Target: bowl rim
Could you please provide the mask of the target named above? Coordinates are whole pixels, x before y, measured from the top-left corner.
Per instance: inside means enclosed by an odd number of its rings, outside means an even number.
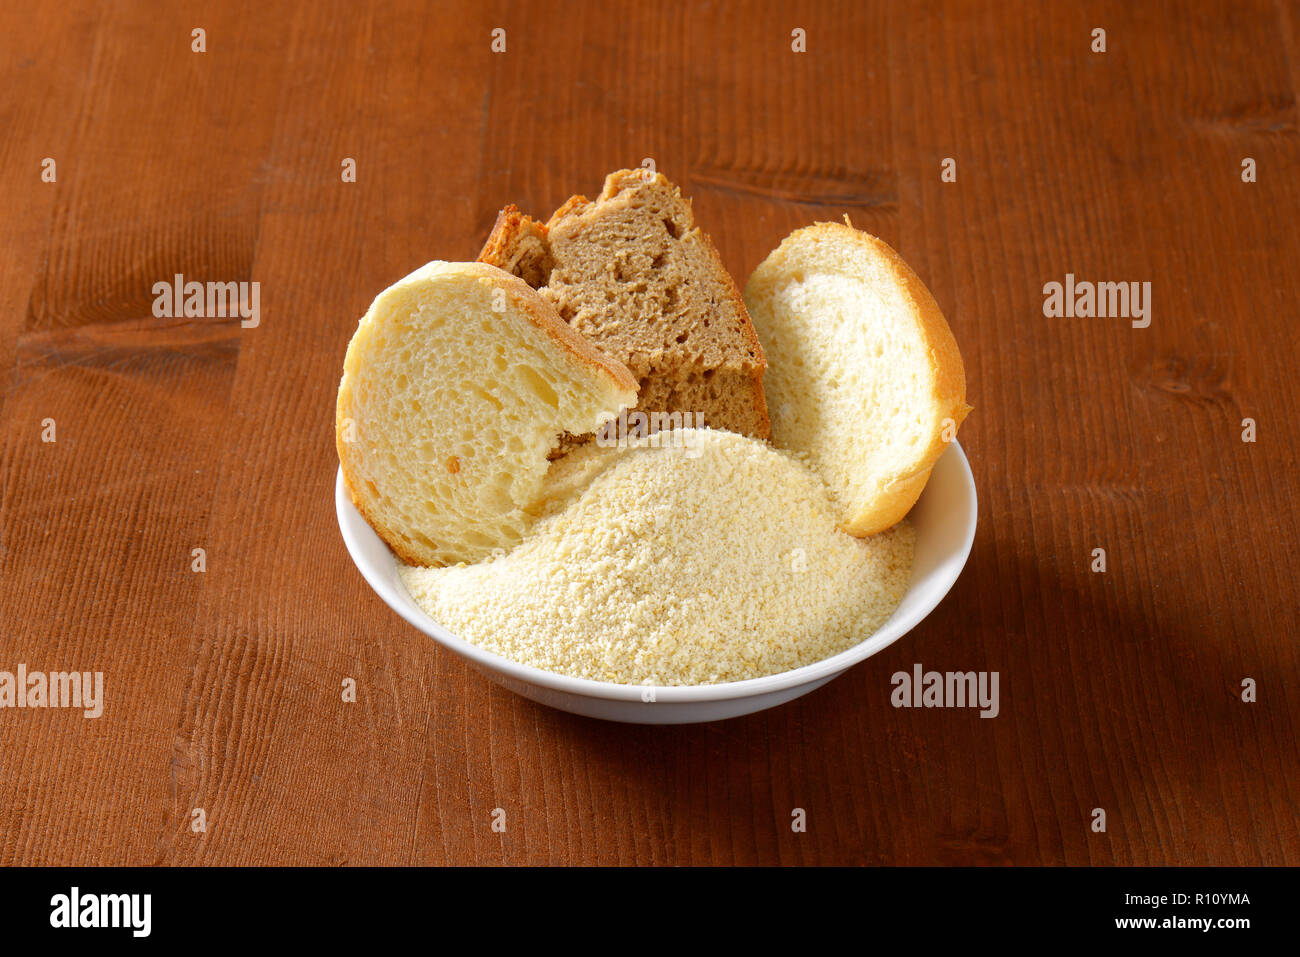
[[[411,626],[478,666],[519,682],[570,695],[618,701],[695,704],[771,694],[834,676],[884,649],[915,627],[937,607],[961,575],[972,548],[978,521],[978,498],[969,462],[956,438],[940,459],[955,454],[970,500],[970,517],[960,549],[960,559],[950,580],[920,608],[901,620],[896,612],[871,635],[844,651],[800,668],[745,680],[693,686],[629,685],[570,676],[530,666],[491,652],[452,633],[419,608],[404,587],[395,587],[385,576],[385,572],[395,573],[397,559],[351,503],[340,466],[335,481],[336,516],[347,551],[362,577],[385,603]],[[391,564],[388,570],[377,568],[364,558],[361,536],[372,536],[382,547]],[[959,552],[954,552],[944,561],[952,561]]]

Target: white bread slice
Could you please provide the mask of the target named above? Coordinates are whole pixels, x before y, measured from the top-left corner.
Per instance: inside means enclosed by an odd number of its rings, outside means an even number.
[[[382,292],[374,301],[348,346],[336,409],[336,444],[346,484],[359,511],[405,563],[428,566],[476,561],[518,543],[530,524],[548,466],[547,456],[563,432],[587,432],[634,404],[637,390],[632,374],[573,331],[524,281],[486,264],[431,262]]]
[[[922,492],[933,465],[950,439],[967,414],[963,361],[947,323],[928,289],[892,248],[878,238],[838,223],[820,223],[793,232],[758,266],[746,285],[745,300],[769,362],[765,382],[773,443],[801,454],[823,477],[842,510],[842,528],[859,538],[884,530],[903,518]]]

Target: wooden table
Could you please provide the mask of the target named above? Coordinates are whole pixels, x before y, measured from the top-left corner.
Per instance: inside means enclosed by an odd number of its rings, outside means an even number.
[[[0,7],[0,369],[0,668],[102,671],[106,706],[97,720],[66,709],[0,709],[0,863],[1300,864],[1297,300],[1300,296],[1300,6],[1293,2],[750,5],[584,4],[233,4],[224,7],[74,2]],[[813,695],[766,713],[712,725],[662,728],[612,725],[549,710],[498,688],[395,617],[364,584],[343,547],[334,516],[333,403],[345,345],[373,295],[427,259],[471,259],[503,203],[544,215],[575,191],[594,195],[607,171],[649,159],[682,186],[739,281],[794,227],[844,215],[896,246],[934,291],[964,352],[973,412],[960,434],[980,488],[981,526],[967,569],[946,601],[915,632]],[[1000,673],[1001,714],[892,708],[890,676],[914,666]],[[260,320],[155,317],[153,285],[174,277],[260,283]],[[1151,322],[1044,315],[1045,283],[1075,281],[1151,282]],[[793,808],[807,812],[806,833],[791,830]]]

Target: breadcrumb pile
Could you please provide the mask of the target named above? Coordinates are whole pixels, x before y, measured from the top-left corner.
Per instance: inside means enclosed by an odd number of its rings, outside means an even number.
[[[907,522],[865,540],[838,531],[837,512],[821,480],[792,455],[746,436],[707,429],[687,429],[659,437],[659,447],[582,448],[556,464],[581,481],[556,481],[557,495],[520,545],[489,561],[443,568],[402,568],[402,581],[418,605],[449,631],[490,651],[528,665],[576,677],[624,684],[670,686],[713,684],[770,675],[820,661],[866,639],[890,617],[907,589],[915,537]]]

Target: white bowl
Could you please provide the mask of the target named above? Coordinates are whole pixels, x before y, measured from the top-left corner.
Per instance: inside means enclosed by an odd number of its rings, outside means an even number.
[[[909,516],[916,532],[915,558],[908,590],[892,617],[872,635],[844,652],[807,666],[770,676],[729,683],[684,687],[630,686],[569,677],[521,664],[487,651],[451,633],[423,612],[410,597],[399,577],[397,560],[351,503],[339,471],[334,498],[342,536],[356,566],[375,592],[408,623],[464,658],[488,678],[527,698],[565,711],[608,720],[646,724],[675,724],[711,721],[743,715],[773,707],[813,691],[861,661],[882,650],[918,624],[941,601],[956,580],[970,552],[976,528],[977,498],[972,474],[961,447],[955,440],[936,464],[926,488]]]

